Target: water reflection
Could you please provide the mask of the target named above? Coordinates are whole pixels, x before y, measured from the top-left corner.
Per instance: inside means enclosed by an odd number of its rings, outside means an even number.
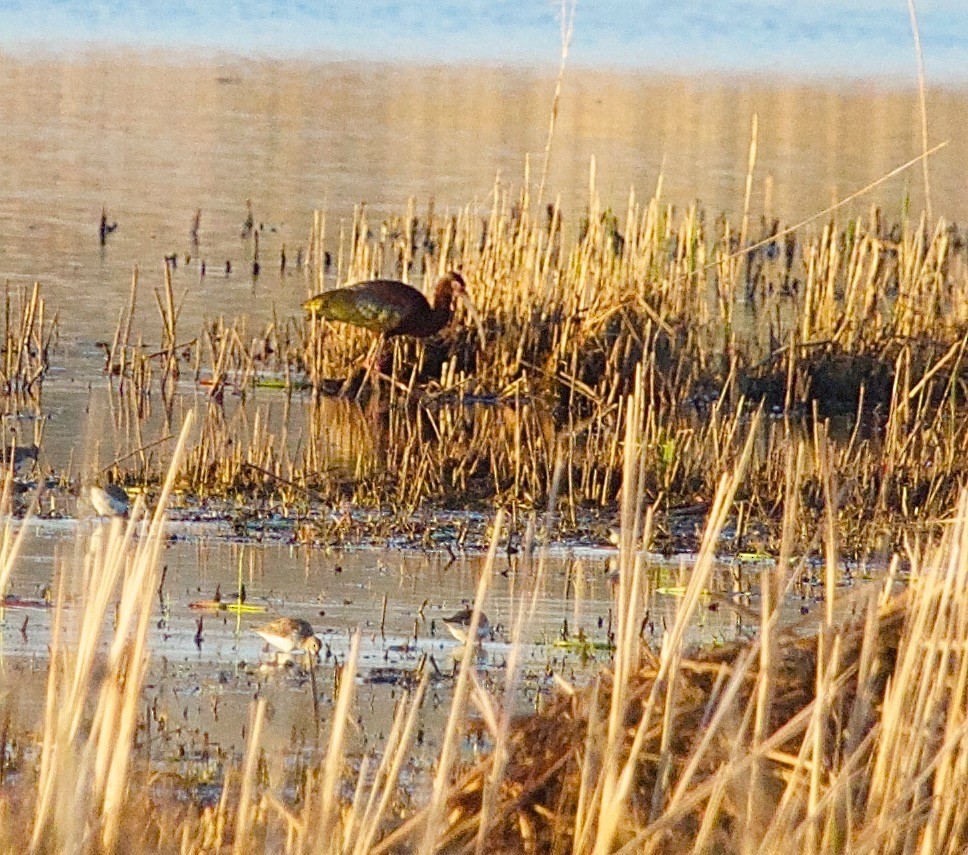
[[[127,301],[132,266],[139,264],[146,287],[161,285],[163,256],[176,256],[175,291],[183,299],[181,326],[194,331],[203,316],[248,314],[254,324],[299,313],[299,304],[317,284],[305,280],[293,261],[307,250],[313,209],[327,211],[325,246],[336,257],[355,203],[367,201],[373,222],[406,209],[408,197],[415,196],[421,216],[432,198],[439,214],[470,204],[484,209],[498,173],[507,184],[521,181],[526,155],[544,151],[552,76],[539,70],[327,65],[218,59],[183,64],[109,53],[66,60],[0,59],[0,178],[7,193],[0,207],[0,275],[17,282],[41,281],[51,306],[61,309],[62,337],[73,369],[86,379],[99,369],[90,358],[93,341],[111,338],[119,310]],[[606,205],[622,211],[632,186],[640,198],[651,195],[661,175],[664,198],[681,206],[698,199],[713,212],[742,210],[751,116],[760,117],[752,214],[795,220],[881,175],[921,150],[912,92],[662,77],[583,70],[569,77],[562,97],[547,196],[561,194],[566,213],[577,215],[587,202],[590,158],[596,157],[596,189]],[[934,210],[955,220],[966,220],[968,205],[958,169],[968,158],[968,117],[963,92],[929,91],[932,138],[951,142],[932,162]],[[881,203],[893,218],[909,195],[915,211],[920,207],[920,181],[913,173],[890,182],[856,204],[855,212]],[[254,227],[260,227],[262,272],[256,281],[250,275],[253,239],[240,240],[248,198],[253,202]],[[142,298],[137,305],[135,329],[147,329],[156,319],[154,300]],[[103,206],[118,228],[101,248],[97,232]],[[284,243],[290,262],[282,273],[278,262]]]

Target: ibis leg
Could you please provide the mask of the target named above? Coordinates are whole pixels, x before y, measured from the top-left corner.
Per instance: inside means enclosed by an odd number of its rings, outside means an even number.
[[[381,335],[371,346],[367,356],[363,361],[360,367],[364,369],[364,374],[354,396],[354,400],[359,400],[362,389],[365,387],[371,376],[371,366],[374,355],[374,353],[380,345],[383,337]],[[351,391],[354,383],[358,375],[359,368],[354,368],[347,375],[340,388],[338,393],[340,397],[349,397]]]
[[[380,373],[379,368],[379,359],[382,353],[385,340],[385,336],[381,333],[372,346],[365,361],[365,374],[355,396],[355,400],[359,400],[363,390],[371,381],[375,382]]]

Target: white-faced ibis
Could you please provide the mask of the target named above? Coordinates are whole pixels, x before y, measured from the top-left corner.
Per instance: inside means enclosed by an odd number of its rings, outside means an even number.
[[[431,337],[446,327],[453,318],[455,298],[460,298],[475,322],[482,342],[484,334],[475,310],[467,295],[465,281],[459,273],[451,271],[436,282],[432,306],[419,290],[400,281],[379,279],[365,281],[321,293],[304,302],[303,307],[309,314],[371,330],[380,334],[366,360],[366,374],[360,388],[361,392],[375,364],[379,364],[379,356],[385,338],[403,335],[419,338]]]
[[[463,644],[467,644],[473,612],[471,608],[464,608],[453,615],[442,620],[445,626],[458,641]],[[489,620],[482,611],[479,616],[477,631],[477,640],[481,641],[486,639],[493,638],[493,632]]]
[[[444,328],[453,319],[453,297],[464,297],[467,289],[463,278],[458,272],[449,272],[436,283],[433,306],[418,289],[399,281],[379,279],[365,281],[321,293],[307,300],[303,305],[306,311],[332,321],[337,321],[368,329],[387,337],[405,335],[421,338],[433,336]]]
[[[253,630],[261,637],[284,654],[290,654],[294,651],[301,650],[311,657],[317,657],[323,645],[320,640],[315,634],[313,628],[306,620],[292,617],[279,617]]]

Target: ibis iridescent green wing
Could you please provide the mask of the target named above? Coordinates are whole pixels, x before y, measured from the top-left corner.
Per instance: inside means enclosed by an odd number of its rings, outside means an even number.
[[[304,306],[307,310],[329,320],[347,323],[390,336],[407,332],[414,318],[431,313],[431,308],[425,297],[417,290],[401,282],[390,280],[372,280],[325,292],[307,300]]]

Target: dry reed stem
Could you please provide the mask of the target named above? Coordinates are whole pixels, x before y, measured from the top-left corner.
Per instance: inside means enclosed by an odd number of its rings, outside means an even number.
[[[80,830],[90,823],[103,851],[117,850],[123,805],[127,797],[133,742],[142,683],[148,659],[146,637],[152,601],[143,592],[155,588],[160,553],[164,540],[165,507],[191,425],[191,416],[185,422],[157,508],[148,524],[142,525],[143,503],[137,504],[126,527],[117,520],[92,532],[89,548],[76,582],[82,587],[82,608],[76,614],[73,649],[65,647],[61,634],[64,610],[64,575],[61,579],[56,606],[36,810],[30,848],[33,852],[52,846],[70,846],[85,839]],[[120,586],[120,596],[107,655],[99,657],[102,628],[110,599]],[[96,677],[98,660],[103,673]],[[141,537],[134,539],[135,530],[141,530]]]
[[[922,152],[926,153],[928,149],[928,124],[924,62],[917,15],[914,0],[908,0],[908,10],[917,63],[918,75],[918,99],[922,148]],[[922,161],[922,167],[925,196],[925,212],[929,221],[933,221],[930,180],[930,172],[928,160],[926,156]]]

